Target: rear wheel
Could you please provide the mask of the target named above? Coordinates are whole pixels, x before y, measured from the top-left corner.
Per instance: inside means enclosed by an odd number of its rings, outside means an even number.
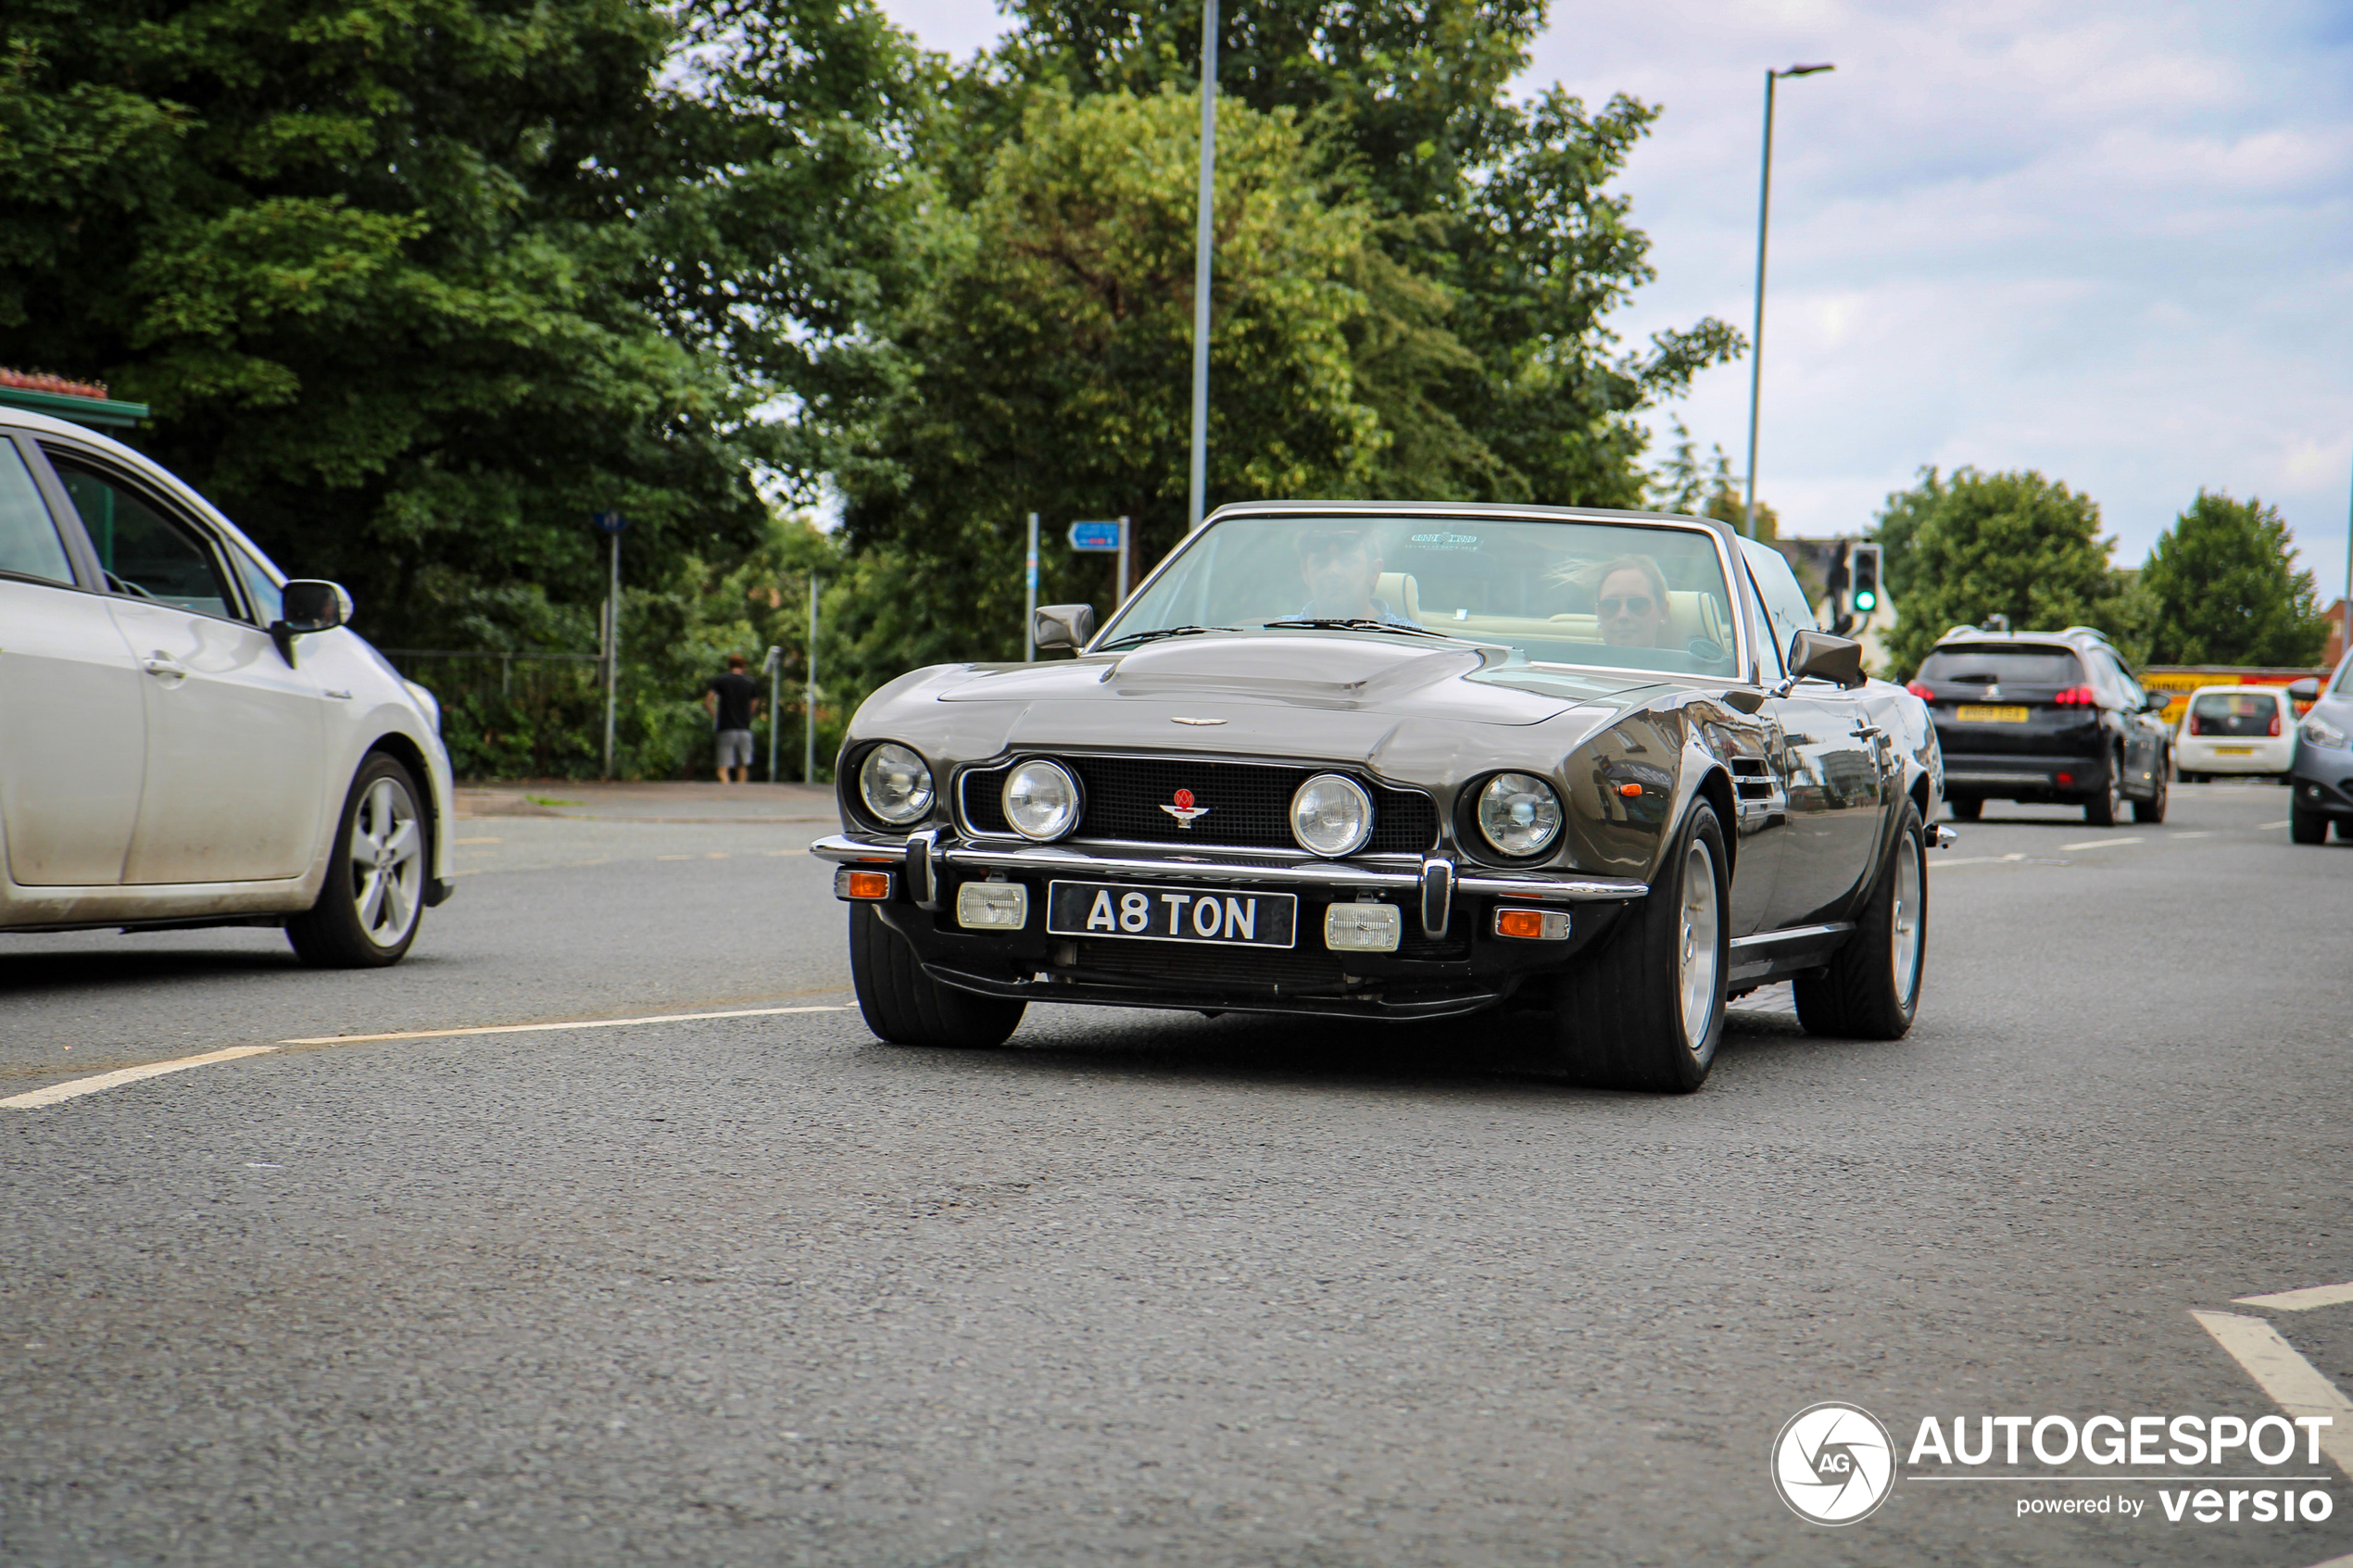
[[[2308,810],[2291,802],[2290,829],[2292,842],[2300,845],[2317,845],[2324,841],[2329,826],[2328,820],[2322,813]]]
[[[1954,820],[1963,822],[1977,822],[1982,818],[1984,802],[1981,797],[1948,797],[1947,806]]]
[[[2114,825],[2122,813],[2122,799],[2120,784],[2122,769],[2120,758],[2111,758],[2108,762],[2105,785],[2101,794],[2085,802],[2083,808],[2085,819],[2089,824],[2105,827]]]
[[[299,960],[317,967],[384,967],[399,961],[412,945],[420,926],[427,872],[427,822],[421,817],[418,790],[407,767],[390,755],[372,751],[359,769],[344,803],[324,883],[312,909],[287,919],[284,931]]]
[[[2156,774],[2151,798],[2145,800],[2136,800],[2132,808],[2135,822],[2149,824],[2164,822],[2169,800],[2169,787],[2166,771],[2161,768]]]
[[[2334,821],[2334,831],[2336,838],[2341,842],[2353,842],[2353,819],[2341,818]]]
[[[2189,771],[2183,771],[2179,776],[2181,782],[2186,784],[2199,784],[2205,782],[2204,775]]]
[[[848,909],[851,975],[861,1011],[873,1033],[889,1044],[922,1047],[979,1048],[1000,1045],[1015,1031],[1026,1010],[1025,1001],[986,997],[941,985],[925,973],[907,942],[865,904],[852,903]]]
[[[1924,968],[1926,919],[1925,835],[1917,810],[1907,800],[1899,816],[1896,837],[1852,938],[1825,971],[1798,978],[1793,987],[1800,1022],[1810,1034],[1853,1038],[1896,1039],[1906,1034],[1916,1015]]]
[[[1601,951],[1577,965],[1561,979],[1555,1020],[1567,1068],[1579,1081],[1608,1087],[1685,1093],[1700,1087],[1711,1070],[1724,1024],[1729,944],[1729,878],[1720,824],[1712,805],[1695,802],[1648,896],[1626,914]]]

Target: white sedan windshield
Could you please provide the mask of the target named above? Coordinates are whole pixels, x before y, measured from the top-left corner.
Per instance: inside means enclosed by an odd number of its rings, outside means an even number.
[[[1108,627],[1101,646],[1190,628],[1252,630],[1310,621],[1336,629],[1426,631],[1514,647],[1531,661],[1715,675],[1730,674],[1734,651],[1730,603],[1715,539],[1705,528],[1516,519],[1246,515],[1221,520],[1189,541],[1177,559]]]

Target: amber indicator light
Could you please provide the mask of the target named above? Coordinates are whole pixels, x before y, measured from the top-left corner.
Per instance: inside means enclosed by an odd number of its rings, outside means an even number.
[[[890,879],[888,872],[850,870],[844,879],[847,895],[853,899],[885,899],[889,896]]]
[[[1617,785],[1617,794],[1624,797],[1637,797],[1643,792],[1643,785],[1638,783],[1625,783]]]
[[[1541,939],[1543,933],[1543,911],[1533,909],[1504,909],[1498,912],[1496,925],[1498,935],[1509,937]]]

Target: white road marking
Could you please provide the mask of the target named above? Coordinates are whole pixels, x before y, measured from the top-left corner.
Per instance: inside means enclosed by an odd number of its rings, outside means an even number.
[[[2353,1555],[2346,1555],[2312,1565],[2312,1568],[2353,1568]]]
[[[2171,834],[2167,835],[2170,839],[2178,839],[2182,840],[2204,838],[2213,834],[2208,831],[2195,831]]]
[[[2288,1416],[2330,1417],[2333,1424],[2317,1428],[2320,1449],[2348,1476],[2353,1476],[2353,1402],[2286,1342],[2267,1321],[2238,1314],[2192,1311],[2192,1315]]]
[[[2026,858],[2022,852],[2003,855],[1937,859],[1931,859],[1925,862],[1931,869],[1976,864],[2001,863],[2021,861]]]
[[[2234,1304],[2248,1305],[2287,1311],[2306,1311],[2320,1307],[2353,1303],[2353,1283],[2293,1289],[2288,1291],[2234,1298]]]
[[[151,1063],[67,1082],[0,1100],[0,1109],[35,1109],[143,1080],[208,1064],[276,1051],[276,1046],[251,1046],[228,1048],[200,1055]]]
[[[2145,841],[2142,836],[2126,836],[2067,844],[2057,847],[2063,851],[2075,851],[2140,844]]]
[[[458,837],[450,842],[456,845],[463,846],[473,845],[497,844],[504,842],[501,837],[494,836]]]
[[[2275,830],[2290,826],[2289,821],[2282,821],[2259,824],[2259,831]]]
[[[280,1045],[317,1045],[610,1028],[680,1022],[849,1010],[846,1005],[787,1007],[660,1015],[614,1019],[548,1022],[297,1038],[281,1041]]]

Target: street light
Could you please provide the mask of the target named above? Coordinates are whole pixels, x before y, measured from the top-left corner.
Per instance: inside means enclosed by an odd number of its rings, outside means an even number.
[[[1796,65],[1782,70],[1767,69],[1766,75],[1764,125],[1752,357],[1751,410],[1748,437],[1743,531],[1751,539],[1755,536],[1755,483],[1767,248],[1775,82],[1780,77],[1801,77],[1835,69],[1832,64]]]
[[[1198,180],[1194,342],[1188,522],[1189,530],[1200,528],[1204,515],[1208,408],[1209,335],[1210,329],[1218,0],[1203,0],[1202,31],[1201,140]]]

